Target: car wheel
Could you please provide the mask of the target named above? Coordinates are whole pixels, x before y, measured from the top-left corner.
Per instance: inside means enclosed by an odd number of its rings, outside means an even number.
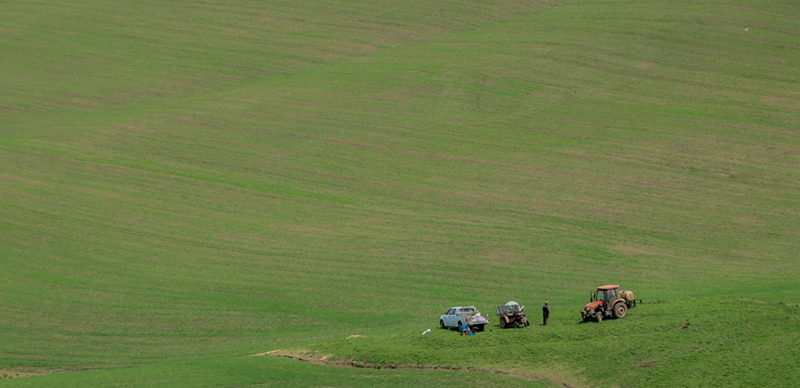
[[[475,327],[477,331],[484,331],[484,325],[478,325]]]
[[[444,320],[440,320],[440,328],[442,329],[446,329],[446,327],[443,321]]]

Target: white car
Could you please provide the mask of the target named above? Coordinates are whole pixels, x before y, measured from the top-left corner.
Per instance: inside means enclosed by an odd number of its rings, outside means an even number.
[[[483,331],[485,326],[489,324],[488,315],[482,314],[473,306],[469,306],[465,307],[453,307],[447,310],[440,318],[440,328],[459,328],[466,323],[470,328],[474,328],[478,331]]]

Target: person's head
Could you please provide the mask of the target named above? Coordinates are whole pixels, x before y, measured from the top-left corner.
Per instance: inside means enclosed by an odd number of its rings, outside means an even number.
[[[548,303],[549,302],[545,301],[545,305],[548,305]]]

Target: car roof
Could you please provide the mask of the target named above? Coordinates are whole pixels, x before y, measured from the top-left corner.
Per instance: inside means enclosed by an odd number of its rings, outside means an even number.
[[[470,308],[476,308],[473,306],[454,306],[456,307],[452,307],[449,309],[453,309],[456,308],[454,309]]]
[[[606,290],[617,289],[621,286],[619,285],[604,285],[597,288],[599,290]]]

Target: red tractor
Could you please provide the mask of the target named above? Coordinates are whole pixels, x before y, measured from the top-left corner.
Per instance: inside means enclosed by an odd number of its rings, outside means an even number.
[[[615,317],[613,318],[622,318],[626,316],[628,309],[635,307],[636,303],[633,292],[629,291],[619,291],[619,285],[605,285],[597,288],[596,294],[590,294],[590,303],[587,303],[581,312],[584,323],[592,319],[601,322],[603,318]]]

